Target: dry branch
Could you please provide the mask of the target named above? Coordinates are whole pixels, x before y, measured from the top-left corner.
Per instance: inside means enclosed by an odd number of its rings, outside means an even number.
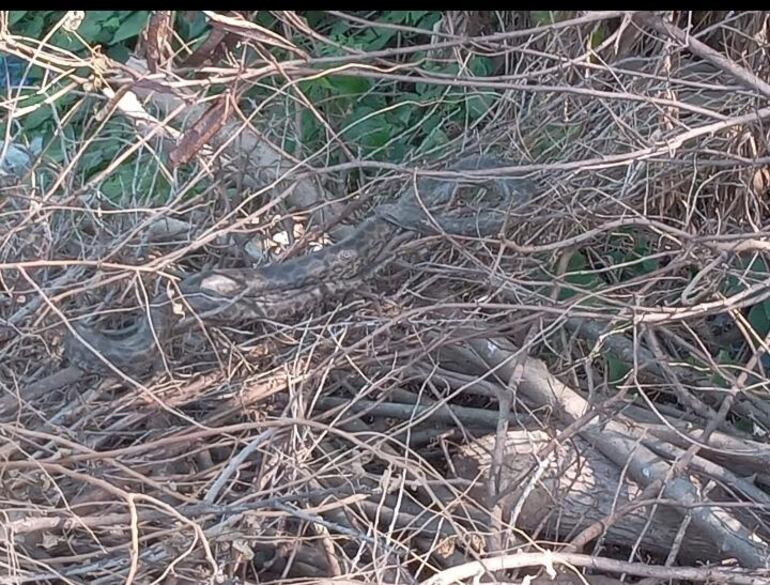
[[[615,511],[638,501],[643,489],[622,474],[619,467],[599,453],[591,444],[579,437],[571,439],[543,458],[537,454],[553,440],[544,431],[508,431],[504,445],[505,456],[501,484],[505,487],[497,502],[509,516],[515,508],[518,513],[514,524],[531,534],[541,527],[549,539],[562,541],[583,531],[593,524],[613,517]],[[673,507],[662,505],[651,515],[646,506],[642,505],[627,512],[607,526],[601,536],[605,546],[638,547],[653,554],[664,555],[670,551],[679,528],[680,518]],[[458,475],[466,480],[473,481],[488,474],[495,436],[489,435],[460,448],[454,460]],[[693,565],[700,561],[725,557],[718,545],[695,530],[689,529],[681,558]],[[470,494],[480,502],[487,500],[484,486],[478,483]],[[522,495],[524,484],[528,487],[534,481],[533,489]]]
[[[558,583],[619,584],[622,577],[759,584],[768,582],[768,345],[761,318],[768,305],[768,116],[766,12],[672,12],[669,19],[625,11],[578,13],[445,11],[431,30],[370,15],[333,13],[352,36],[376,29],[391,36],[391,43],[373,51],[347,45],[300,13],[277,12],[274,29],[255,24],[252,13],[208,13],[215,28],[195,53],[177,42],[174,13],[153,14],[143,50],[150,62],[115,63],[98,51],[74,54],[50,44],[55,31],[75,20],[71,14],[39,40],[0,31],[0,49],[42,67],[46,81],[32,100],[11,88],[2,102],[11,133],[45,107],[58,127],[37,161],[1,178],[0,211],[0,479],[3,582],[206,582],[419,583],[471,578],[509,582],[561,565]],[[149,380],[84,378],[75,368],[62,369],[61,321],[95,317],[119,330],[160,291],[209,269],[249,274],[254,265],[298,266],[328,246],[323,230],[339,241],[362,221],[394,220],[386,202],[430,179],[469,181],[489,171],[444,172],[445,161],[491,152],[507,161],[496,176],[529,176],[539,187],[528,209],[508,209],[493,231],[463,231],[437,214],[395,217],[411,235],[383,247],[388,269],[326,306],[298,306],[302,320],[232,319],[215,327],[203,320],[164,346],[164,367]],[[409,107],[410,121],[373,154],[352,136],[346,110],[308,100],[301,87],[344,75],[371,88],[356,100],[387,104],[372,117]],[[467,188],[448,197],[445,207],[484,219],[489,193]],[[300,116],[308,113],[324,143],[305,144]],[[102,146],[116,147],[114,158],[93,169],[87,163]],[[381,153],[398,141],[403,152],[392,160]],[[254,234],[275,243],[276,254],[255,243]],[[289,137],[299,155],[290,157],[283,146]]]
[[[581,429],[580,434],[619,468],[627,469],[631,480],[642,486],[657,485],[661,495],[679,503],[692,515],[694,526],[709,538],[725,557],[735,556],[747,567],[764,568],[770,555],[767,543],[760,541],[724,509],[698,506],[703,502],[699,489],[690,478],[671,476],[670,467],[647,448],[639,444],[641,438],[633,430],[633,424],[618,417]],[[590,406],[581,396],[551,375],[542,361],[530,358],[517,367],[509,342],[497,340],[472,340],[471,346],[474,352],[487,363],[505,380],[520,379],[518,389],[536,408],[549,407],[566,425],[586,414]]]

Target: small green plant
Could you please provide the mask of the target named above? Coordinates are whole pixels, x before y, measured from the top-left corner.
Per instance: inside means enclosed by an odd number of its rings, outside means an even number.
[[[606,256],[608,264],[611,269],[608,273],[609,278],[614,282],[622,282],[652,273],[659,269],[660,265],[658,258],[652,256],[652,246],[648,238],[645,234],[631,228],[621,228],[610,236],[606,250]]]
[[[564,283],[559,290],[559,300],[565,300],[573,297],[583,291],[590,290],[588,291],[599,290],[603,285],[603,281],[591,270],[586,257],[582,252],[577,252],[572,254],[569,260],[567,270],[564,276]]]
[[[299,115],[296,137],[285,136],[287,150],[297,155],[321,154],[330,162],[339,162],[342,150],[336,146],[341,140],[347,150],[364,159],[397,162],[435,152],[451,142],[453,137],[487,117],[499,98],[498,91],[434,83],[429,78],[432,74],[449,81],[456,76],[481,77],[492,75],[493,61],[484,55],[471,55],[460,66],[450,53],[442,56],[426,50],[402,57],[394,56],[392,60],[416,64],[418,74],[399,82],[379,77],[376,70],[334,71],[303,80],[295,85],[303,96],[291,96]],[[149,11],[103,11],[87,11],[74,31],[61,26],[66,11],[12,11],[8,19],[12,34],[46,42],[87,60],[98,50],[116,61],[124,61],[132,54],[151,15]],[[306,18],[309,26],[333,42],[321,43],[307,34],[290,40],[315,57],[350,55],[350,51],[374,52],[427,43],[442,15],[441,11],[385,11],[369,15],[370,25],[322,12],[297,13]],[[46,154],[61,161],[66,158],[61,144],[79,145],[93,131],[93,111],[101,102],[70,91],[51,101],[50,97],[67,84],[66,78],[51,81],[51,74],[34,65],[26,70],[29,88],[15,90],[16,111],[24,114],[12,118],[28,136],[41,136],[48,147]],[[124,146],[120,127],[108,124],[110,141],[94,141],[80,159],[79,171],[85,179],[106,168]],[[202,12],[176,12],[172,25],[177,36],[194,49],[205,37],[209,21]],[[286,79],[278,75],[263,79],[245,94],[257,103],[296,91],[275,92],[286,87]],[[260,11],[250,16],[257,24],[284,35],[282,23],[268,11]],[[124,179],[116,178],[104,185],[106,191],[119,191]],[[290,58],[275,48],[274,58]],[[86,79],[93,73],[86,69],[77,75]],[[59,144],[50,145],[59,132]],[[225,89],[214,86],[212,93]],[[68,120],[63,130],[61,121]]]
[[[76,31],[68,31],[61,27],[52,34],[48,42],[53,45],[80,55],[86,54],[92,47],[103,46],[110,57],[120,61],[125,61],[142,31],[150,15],[150,11],[86,11]],[[9,22],[12,33],[34,39],[41,39],[54,29],[67,13],[63,11],[10,11]]]
[[[478,120],[489,112],[497,98],[496,92],[470,92],[427,82],[402,82],[386,88],[376,81],[376,74],[369,77],[339,74],[312,79],[298,85],[313,103],[319,104],[326,121],[339,132],[340,138],[362,157],[396,162],[403,160],[407,153],[428,152],[449,142],[448,126],[463,127]],[[427,35],[442,15],[438,12],[416,11],[391,11],[380,14],[378,22],[404,25],[426,31],[422,36],[375,25],[355,28],[345,21],[318,14],[308,15],[308,21],[334,41],[338,46],[327,45],[320,48],[321,54],[342,55],[341,46],[366,52],[379,51],[393,44],[424,43]],[[328,141],[327,130],[315,114],[306,110],[302,112],[301,134],[304,148],[311,152],[320,152]],[[449,76],[460,75],[460,67],[454,62],[438,63],[429,59],[427,55],[418,53],[411,58],[414,62],[424,61],[421,67],[425,72]],[[474,56],[469,60],[463,75],[486,76],[491,73],[492,63],[488,57]]]

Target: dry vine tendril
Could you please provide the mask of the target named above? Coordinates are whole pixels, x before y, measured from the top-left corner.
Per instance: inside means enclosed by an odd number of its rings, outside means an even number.
[[[503,203],[499,206],[481,211],[471,217],[460,218],[447,215],[433,215],[430,222],[415,196],[414,189],[409,189],[396,203],[381,205],[344,240],[319,251],[281,263],[275,263],[257,268],[217,269],[193,275],[183,280],[179,286],[187,306],[204,322],[224,324],[260,319],[289,320],[307,312],[311,308],[353,292],[367,279],[372,277],[385,266],[393,249],[411,233],[436,233],[437,229],[457,235],[493,235],[503,227],[507,209],[527,203],[534,196],[534,186],[527,180],[496,177],[489,180]],[[157,361],[158,342],[163,343],[170,335],[192,325],[197,320],[189,318],[175,324],[171,303],[164,293],[155,297],[144,315],[130,332],[104,333],[77,323],[72,324],[77,335],[69,334],[65,342],[65,357],[82,371],[109,372],[108,362],[128,375],[142,374],[152,370]],[[420,198],[427,208],[436,207],[450,199],[456,181],[421,179],[418,184]],[[450,169],[456,171],[495,169],[504,165],[490,157],[467,158]]]

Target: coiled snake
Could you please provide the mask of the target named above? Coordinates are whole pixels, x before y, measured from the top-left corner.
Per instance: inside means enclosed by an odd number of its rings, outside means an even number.
[[[78,323],[71,324],[76,335],[69,334],[65,341],[64,354],[71,364],[84,371],[109,372],[108,362],[126,374],[135,375],[146,373],[158,363],[158,344],[162,345],[172,332],[179,332],[197,322],[228,324],[252,320],[291,320],[330,300],[352,293],[387,264],[389,252],[405,240],[417,234],[444,232],[456,235],[494,235],[504,224],[507,210],[528,202],[534,194],[533,184],[524,179],[492,178],[491,182],[503,204],[477,213],[472,217],[459,217],[451,215],[426,215],[424,210],[445,203],[451,198],[456,182],[422,178],[418,183],[417,194],[412,187],[394,203],[381,205],[344,240],[308,255],[256,268],[216,269],[196,274],[182,280],[178,285],[186,306],[196,317],[179,320],[167,295],[161,294],[154,298],[134,327],[115,333],[104,333]],[[452,171],[491,169],[502,166],[497,160],[487,157],[467,158],[453,167]]]

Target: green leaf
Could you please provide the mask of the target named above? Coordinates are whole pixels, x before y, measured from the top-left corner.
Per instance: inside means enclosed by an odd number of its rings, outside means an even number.
[[[96,42],[97,38],[102,31],[102,23],[104,19],[103,14],[89,11],[78,29],[78,33],[84,40],[90,44]]]
[[[261,10],[263,11],[259,11],[255,19],[256,23],[268,29],[273,30],[273,28],[277,22],[276,18],[271,14],[267,11]]]
[[[203,34],[209,26],[208,19],[199,11],[195,11],[195,15],[190,23],[188,28],[188,32],[189,38],[194,38],[199,36]]]
[[[488,94],[477,94],[469,97],[466,102],[467,109],[469,114],[472,118],[477,119],[481,117],[488,112],[494,102],[494,97]]]
[[[425,133],[429,134],[436,130],[441,128],[442,117],[438,112],[434,112],[428,116],[423,118],[419,124],[421,128]]]
[[[51,43],[62,49],[78,53],[77,52],[83,49],[83,43],[74,35],[68,31],[60,29],[51,37]],[[93,43],[94,41],[90,39],[86,39],[89,43]]]
[[[116,15],[102,22],[102,28],[105,33],[111,33],[117,30],[121,25],[123,21],[120,17]]]
[[[770,330],[770,315],[768,312],[770,309],[770,300],[766,300],[754,306],[750,309],[748,316],[749,323],[760,338],[765,338]]]
[[[754,426],[752,422],[743,418],[739,418],[731,422],[736,429],[745,433],[750,434],[754,431]]]
[[[132,13],[129,17],[124,20],[115,33],[112,38],[112,43],[117,43],[136,36],[142,31],[149,17],[149,11],[138,11]]]
[[[566,283],[576,285],[576,287],[562,286],[559,291],[559,300],[564,300],[572,297],[578,294],[579,290],[595,290],[602,285],[602,281],[594,274],[587,271],[588,265],[587,259],[582,253],[575,253],[570,258],[564,278]]]
[[[585,269],[587,266],[587,261],[585,257],[582,253],[579,252],[572,255],[569,260],[567,268],[567,272],[579,271]]]
[[[303,11],[302,15],[306,19],[307,23],[311,28],[315,29],[321,27],[326,19],[326,14],[320,11]]]
[[[10,11],[9,16],[8,22],[9,26],[12,26],[21,20],[24,16],[28,14],[28,11]]]
[[[404,104],[390,111],[393,118],[400,126],[404,127],[408,125],[410,120],[413,109],[413,104]]]
[[[332,25],[330,32],[330,35],[335,41],[340,42],[344,41],[347,37],[347,33],[349,26],[344,20],[336,20]]]
[[[372,51],[382,50],[395,35],[397,32],[389,29],[376,28],[371,30],[371,34],[367,35],[367,38],[364,43],[364,49]]]
[[[315,116],[311,112],[304,108],[301,113],[301,123],[303,139],[306,143],[311,144],[321,136],[321,128],[319,123]]]
[[[317,79],[299,81],[297,84],[298,89],[309,98],[315,102],[319,102],[326,98],[331,90],[333,90],[331,83],[325,76]]]
[[[407,11],[407,21],[412,25],[416,24],[423,17],[428,14],[428,11]]]
[[[23,119],[23,127],[28,131],[39,127],[46,122],[53,120],[52,110],[47,106],[42,106],[25,115]]]
[[[397,140],[390,145],[387,154],[387,160],[392,160],[403,161],[409,150],[409,145],[403,140]]]
[[[111,58],[116,61],[123,63],[127,62],[130,56],[130,52],[128,48],[124,45],[117,45],[110,47],[106,50],[106,54]]]
[[[605,40],[607,35],[605,27],[599,26],[591,35],[591,48],[595,48],[599,46]]]
[[[370,89],[372,83],[367,79],[360,77],[340,75],[326,78],[321,78],[328,84],[329,88],[341,94],[356,95],[364,93]]]
[[[119,148],[117,143],[110,144],[103,141],[82,155],[80,162],[80,169],[87,176],[97,172],[105,168],[108,163],[115,158]]]
[[[391,11],[387,11],[382,19],[390,23],[400,24],[404,24],[408,22],[409,15],[409,11],[400,11],[395,10]]]
[[[26,36],[33,38],[40,38],[45,26],[45,12],[33,12],[30,21],[19,23],[24,25],[20,32]]]
[[[726,366],[735,365],[735,361],[731,355],[729,349],[720,349],[715,360],[719,365]],[[709,376],[711,382],[718,387],[725,388],[729,388],[732,383],[725,379],[718,371],[714,371],[711,376]],[[703,364],[696,364],[701,368]]]
[[[96,22],[102,23],[110,19],[120,15],[120,12],[109,10],[111,11],[88,11],[86,14],[86,18],[89,18]]]
[[[471,72],[474,76],[481,77],[489,76],[493,68],[493,64],[490,58],[482,56],[476,56],[470,60],[468,66]]]
[[[427,136],[420,146],[421,151],[428,151],[441,146],[445,145],[449,142],[449,138],[440,126],[436,126],[433,130],[429,132]]]
[[[347,119],[347,123],[344,132],[346,138],[357,143],[366,150],[372,150],[382,146],[390,139],[392,128],[387,122],[382,113],[373,113],[378,111],[368,105],[359,105]]]
[[[104,181],[101,185],[100,188],[103,193],[108,199],[114,203],[118,203],[125,191],[125,182],[122,178],[119,173],[115,173]]]
[[[621,382],[631,369],[630,365],[614,356],[612,354],[608,354],[607,359],[607,372],[608,382],[611,384],[617,384]]]
[[[640,262],[641,274],[647,274],[652,273],[660,268],[660,263],[658,258],[650,258],[646,257]]]
[[[431,11],[424,16],[417,24],[417,28],[421,28],[425,30],[433,30],[433,28],[443,15],[438,11]]]
[[[544,26],[549,25],[554,23],[554,14],[550,11],[533,11],[532,16],[534,21],[537,26]]]

